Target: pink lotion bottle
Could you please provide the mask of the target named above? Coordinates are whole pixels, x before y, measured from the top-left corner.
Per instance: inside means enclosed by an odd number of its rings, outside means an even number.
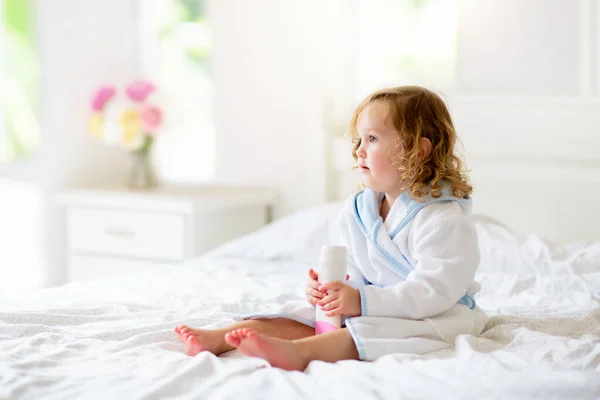
[[[346,259],[347,251],[345,246],[339,246],[327,245],[322,247],[318,270],[318,281],[322,284],[333,281],[345,282],[346,272]],[[342,320],[342,316],[338,315],[333,317],[327,317],[318,305],[316,307],[315,330],[315,335],[336,330],[341,328]]]

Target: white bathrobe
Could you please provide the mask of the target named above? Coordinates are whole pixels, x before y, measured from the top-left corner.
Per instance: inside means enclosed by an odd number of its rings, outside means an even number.
[[[479,262],[479,249],[475,227],[469,216],[472,201],[468,198],[461,199],[451,196],[447,190],[437,199],[430,196],[419,202],[411,199],[408,193],[401,194],[395,201],[384,223],[378,213],[384,194],[365,189],[348,198],[341,213],[340,224],[343,243],[348,249],[348,272],[351,278],[347,283],[359,290],[361,299],[361,316],[345,318],[345,324],[352,336],[361,359],[372,360],[387,354],[398,353],[422,354],[451,347],[457,336],[463,334],[480,335],[487,320],[486,315],[477,307],[473,296],[480,288],[473,278]],[[241,319],[286,317],[314,327],[314,308],[308,304],[288,303],[273,313],[245,315]]]

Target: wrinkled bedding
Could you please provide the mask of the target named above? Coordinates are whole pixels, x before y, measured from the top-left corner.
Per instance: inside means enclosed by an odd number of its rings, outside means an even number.
[[[599,399],[600,391],[600,244],[555,246],[535,236],[519,237],[495,222],[481,219],[478,224],[483,260],[477,277],[483,288],[476,301],[491,317],[481,338],[460,335],[452,349],[420,356],[399,354],[386,356],[372,362],[344,361],[333,364],[313,361],[304,373],[270,369],[264,360],[243,357],[235,350],[219,357],[204,353],[190,358],[172,330],[180,322],[197,327],[214,328],[228,324],[236,313],[265,311],[284,301],[303,297],[303,285],[310,263],[275,252],[276,243],[268,231],[229,244],[201,258],[174,268],[153,270],[91,282],[83,282],[0,299],[0,399],[34,399],[117,398],[140,399],[175,398],[187,399],[264,398],[302,399],[329,398],[365,399],[370,398],[400,398]],[[272,250],[260,259],[260,245]],[[279,236],[288,238],[279,225]],[[306,250],[296,249],[307,258]]]

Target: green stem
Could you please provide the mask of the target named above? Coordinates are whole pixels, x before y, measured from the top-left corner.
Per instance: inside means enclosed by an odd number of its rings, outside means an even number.
[[[140,155],[148,155],[152,146],[153,142],[153,137],[149,135],[145,135],[144,143],[142,147],[138,150],[134,151],[136,153]]]

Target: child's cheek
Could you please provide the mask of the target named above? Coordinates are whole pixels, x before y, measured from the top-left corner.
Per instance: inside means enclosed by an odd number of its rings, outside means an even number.
[[[378,151],[373,154],[373,158],[372,162],[371,167],[376,172],[384,170],[388,168],[389,168],[389,163],[385,155],[380,151]]]

